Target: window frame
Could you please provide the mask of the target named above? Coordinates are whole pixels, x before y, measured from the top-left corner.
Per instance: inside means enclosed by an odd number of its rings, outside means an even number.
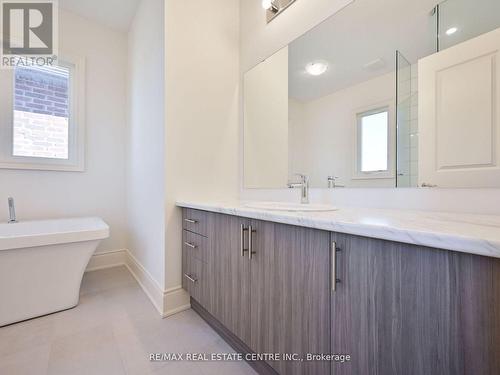
[[[354,113],[355,122],[354,131],[354,152],[353,159],[354,163],[353,168],[353,174],[352,179],[356,180],[371,179],[391,179],[395,178],[395,169],[394,165],[395,161],[395,152],[396,152],[394,144],[395,140],[395,133],[394,104],[392,100],[389,100],[366,107],[357,109]],[[387,149],[387,170],[375,171],[361,171],[362,153],[362,118],[368,116],[384,112],[387,112],[388,116]]]
[[[11,92],[4,95],[11,97],[5,104],[8,114],[0,121],[0,134],[6,135],[1,137],[0,142],[0,169],[33,170],[60,171],[82,172],[85,171],[85,60],[83,57],[65,53],[59,53],[58,60],[59,65],[69,69],[69,94],[68,149],[68,159],[64,159],[24,156],[14,156],[13,153],[14,142],[13,137],[13,124],[15,80],[15,70],[4,71],[2,74],[10,74]]]

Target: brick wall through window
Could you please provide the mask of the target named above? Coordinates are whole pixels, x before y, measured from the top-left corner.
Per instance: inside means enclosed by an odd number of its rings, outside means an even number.
[[[14,93],[13,156],[39,157],[61,159],[68,159],[69,111],[69,70],[61,67],[44,67],[40,68],[16,68],[15,72]]]

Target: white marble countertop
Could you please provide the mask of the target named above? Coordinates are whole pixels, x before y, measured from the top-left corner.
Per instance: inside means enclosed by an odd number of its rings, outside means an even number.
[[[296,212],[263,210],[245,207],[245,202],[207,202],[179,201],[176,206],[233,215],[243,217],[306,227],[413,244],[486,256],[500,258],[500,216],[404,210],[374,209],[339,207],[338,211],[322,212]]]

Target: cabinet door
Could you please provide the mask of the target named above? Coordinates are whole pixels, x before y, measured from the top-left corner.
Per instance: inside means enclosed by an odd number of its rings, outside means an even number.
[[[332,361],[332,375],[382,374],[387,375],[405,373],[398,370],[399,364],[394,362],[394,353],[398,353],[401,343],[397,334],[399,322],[395,316],[399,316],[400,301],[399,296],[400,262],[395,251],[388,242],[334,233],[332,239],[336,246],[335,262],[331,265],[336,269],[331,273],[338,281],[331,297],[331,323],[332,327],[331,344],[333,354],[350,355],[351,361],[345,363]]]
[[[241,226],[248,227],[248,220],[229,215],[218,214],[214,215],[214,230],[212,236],[212,251],[213,261],[209,263],[209,272],[212,302],[212,314],[228,329],[248,345],[250,334],[250,264],[247,251],[242,257],[241,246]],[[244,231],[244,248],[248,248],[248,233]]]
[[[251,224],[254,230],[252,247],[255,252],[251,261],[251,348],[258,353],[296,353],[303,358],[307,353],[324,354],[330,353],[330,308],[329,304],[330,292],[330,268],[330,234],[323,231],[253,220]],[[314,361],[306,362],[304,357],[304,362],[283,360],[269,363],[279,374],[328,374],[330,370],[330,362]]]
[[[493,281],[500,278],[500,261],[496,259],[348,235],[332,234],[339,250],[336,257],[336,273],[340,281],[331,297],[332,353],[349,354],[352,361],[343,363],[332,362],[332,374],[337,375],[400,375],[455,375],[500,374],[500,362],[497,358],[500,347],[500,310],[494,307],[498,298],[500,286]]]

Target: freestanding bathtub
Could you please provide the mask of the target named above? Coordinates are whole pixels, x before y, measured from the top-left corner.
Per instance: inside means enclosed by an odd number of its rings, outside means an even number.
[[[31,221],[9,224],[0,223],[0,326],[6,325],[74,307],[78,304],[80,287],[84,271],[99,242],[109,236],[109,227],[101,218],[75,218],[69,219]]]

